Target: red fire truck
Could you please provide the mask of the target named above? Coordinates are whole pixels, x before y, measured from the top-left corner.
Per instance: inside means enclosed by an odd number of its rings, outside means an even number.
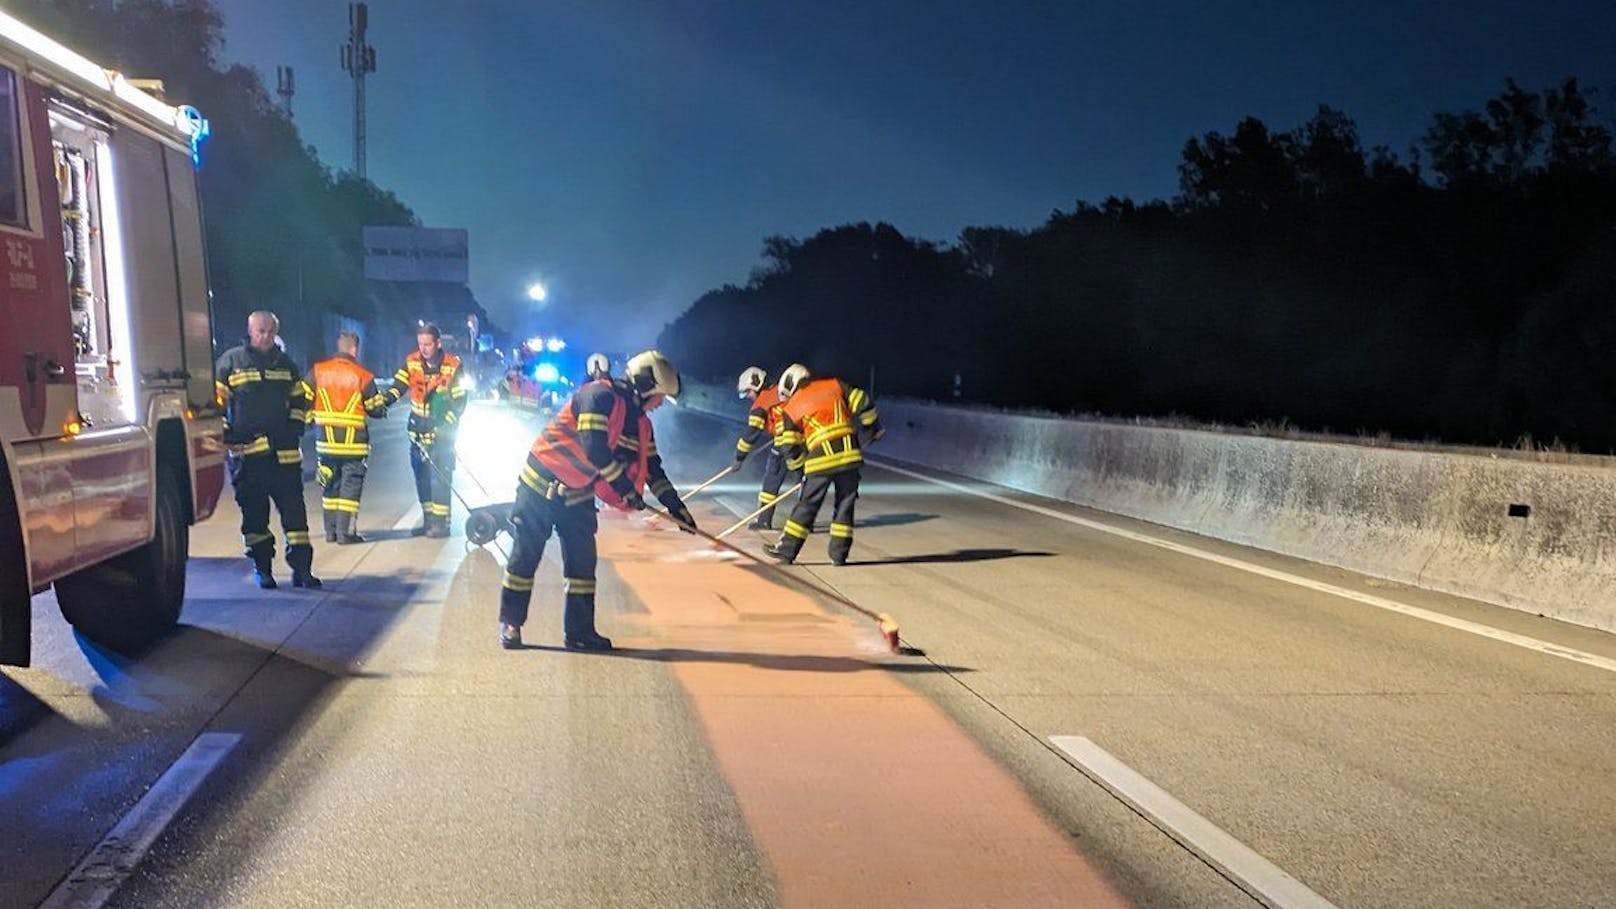
[[[183,600],[190,525],[212,514],[223,486],[223,424],[213,393],[211,322],[195,156],[207,125],[192,109],[171,106],[0,11],[0,663],[28,665],[32,596],[53,585],[63,615],[85,636],[117,650],[137,649],[177,622]]]

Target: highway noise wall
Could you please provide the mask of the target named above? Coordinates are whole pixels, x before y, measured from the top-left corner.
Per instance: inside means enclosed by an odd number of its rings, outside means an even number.
[[[1124,423],[887,399],[877,401],[888,433],[871,456],[942,471],[1422,588],[1465,596],[1607,631],[1616,631],[1616,458],[1574,456],[1553,464],[1512,452],[1433,447],[1403,448]],[[727,388],[690,388],[680,404],[742,420],[746,409]]]

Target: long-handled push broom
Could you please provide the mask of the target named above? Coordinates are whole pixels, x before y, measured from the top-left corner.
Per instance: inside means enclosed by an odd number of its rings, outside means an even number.
[[[717,536],[682,522],[665,511],[648,505],[647,510],[687,531],[704,538],[716,545],[735,553],[815,593],[826,597],[851,610],[876,621],[881,632],[890,650],[895,653],[901,652],[899,626],[889,614],[875,612],[833,591],[827,589],[783,568],[779,565],[755,555]]]

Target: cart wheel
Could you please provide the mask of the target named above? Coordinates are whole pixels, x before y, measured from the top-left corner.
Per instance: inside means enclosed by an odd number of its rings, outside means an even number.
[[[477,511],[468,516],[465,526],[465,535],[468,540],[475,545],[482,546],[494,540],[499,531],[499,522],[495,516],[483,511]]]

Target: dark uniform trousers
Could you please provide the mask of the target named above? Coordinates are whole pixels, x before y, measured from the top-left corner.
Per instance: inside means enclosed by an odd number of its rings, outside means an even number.
[[[354,532],[367,470],[367,457],[320,455],[317,474],[322,486],[322,504],[326,537],[331,541]]]
[[[788,468],[786,456],[772,446],[767,453],[763,472],[762,483],[758,497],[758,506],[769,506],[759,516],[757,520],[759,524],[772,525],[776,503],[779,497],[779,491],[794,472]]]
[[[450,484],[456,463],[454,434],[437,432],[424,433],[411,432],[410,437],[412,442],[410,461],[414,476],[418,500],[421,504],[426,525],[430,526],[436,523],[447,527],[451,514],[450,500],[451,494]]]
[[[833,512],[830,529],[829,554],[832,561],[839,565],[846,562],[852,549],[855,507],[860,479],[859,470],[853,469],[827,474],[815,474],[807,477],[801,497],[792,512],[782,532],[777,548],[782,557],[789,562],[799,554],[811,531],[820,508],[828,492],[834,489]]]
[[[267,571],[275,556],[275,538],[269,530],[269,509],[272,500],[279,514],[286,540],[286,561],[294,571],[309,572],[312,565],[312,549],[303,494],[302,469],[300,464],[281,464],[274,452],[248,456],[230,455],[228,463],[235,499],[241,511],[241,528],[246,554],[260,570]]]
[[[565,638],[579,639],[595,632],[595,601],[597,560],[596,533],[598,525],[593,493],[573,504],[567,504],[565,496],[571,491],[552,481],[543,495],[524,484],[519,484],[511,518],[514,546],[508,559],[502,585],[500,620],[503,624],[521,626],[527,621],[537,568],[552,532],[560,538],[565,597],[563,620]]]

